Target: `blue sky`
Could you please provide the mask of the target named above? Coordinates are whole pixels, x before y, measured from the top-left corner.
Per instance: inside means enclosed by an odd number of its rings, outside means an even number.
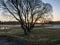
[[[41,0],[46,3],[50,3],[52,5],[53,9],[53,16],[54,16],[53,20],[56,21],[60,21],[60,0]]]
[[[41,0],[46,3],[50,3],[52,5],[53,9],[53,20],[56,21],[60,21],[60,0]],[[11,18],[9,17],[2,16],[2,10],[0,10],[0,21],[9,20],[11,20]]]

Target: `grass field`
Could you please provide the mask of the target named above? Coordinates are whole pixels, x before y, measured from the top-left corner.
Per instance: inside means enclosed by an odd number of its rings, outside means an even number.
[[[39,44],[44,43],[48,43],[46,42],[50,43],[53,42],[60,41],[60,29],[54,29],[44,28],[40,28],[36,27],[38,28],[34,28],[29,35],[25,36],[21,34],[23,34],[23,30],[21,28],[19,29],[13,29],[5,31],[0,31],[0,35],[6,35],[10,36],[15,37],[18,41],[27,42],[31,44],[34,43],[34,44],[38,44],[41,43]]]

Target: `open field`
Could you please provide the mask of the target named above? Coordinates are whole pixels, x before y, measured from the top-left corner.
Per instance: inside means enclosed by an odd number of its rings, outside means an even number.
[[[18,41],[22,42],[26,42],[31,44],[31,45],[35,44],[34,45],[42,44],[41,45],[47,44],[51,44],[52,45],[58,43],[60,43],[60,29],[54,29],[44,28],[40,28],[36,27],[38,28],[34,28],[29,35],[25,36],[24,34],[23,36],[23,30],[20,28],[19,30],[18,28],[16,29],[7,30],[7,28],[5,32],[5,30],[1,31],[0,30],[0,35],[5,35],[15,37]]]

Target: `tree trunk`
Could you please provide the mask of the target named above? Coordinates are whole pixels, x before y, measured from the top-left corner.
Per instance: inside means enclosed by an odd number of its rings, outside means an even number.
[[[28,30],[26,31],[30,33],[32,31]]]
[[[28,34],[26,30],[24,30],[24,35],[28,35]]]

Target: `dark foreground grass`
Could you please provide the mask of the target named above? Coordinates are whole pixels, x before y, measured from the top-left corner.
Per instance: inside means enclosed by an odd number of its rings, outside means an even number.
[[[51,45],[52,43],[52,45],[58,42],[60,42],[60,29],[54,29],[44,28],[40,28],[36,27],[38,28],[34,28],[29,35],[25,36],[24,34],[23,36],[23,31],[20,27],[20,29],[15,29],[7,30],[7,33],[6,31],[2,31],[1,30],[0,35],[4,35],[11,36],[17,39],[18,41],[26,43],[30,43],[30,45],[34,44],[35,45],[42,44],[40,45],[46,44],[50,45],[49,44]]]

